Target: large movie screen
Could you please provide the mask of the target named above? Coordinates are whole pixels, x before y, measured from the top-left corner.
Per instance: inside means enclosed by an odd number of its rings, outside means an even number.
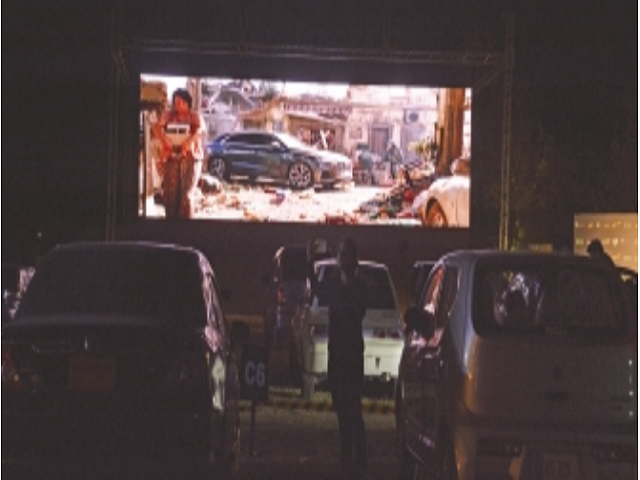
[[[469,224],[469,205],[471,130],[471,89],[393,85],[363,85],[200,77],[184,77],[141,74],[140,124],[139,215],[145,218],[188,218],[217,221],[282,222],[467,228]]]

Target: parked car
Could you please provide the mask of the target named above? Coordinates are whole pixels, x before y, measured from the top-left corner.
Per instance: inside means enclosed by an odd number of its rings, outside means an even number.
[[[403,345],[402,324],[402,314],[399,309],[395,287],[386,265],[370,261],[360,261],[358,269],[367,286],[367,310],[363,321],[364,357],[364,376],[368,380],[394,381],[398,374],[398,369]],[[312,294],[310,302],[294,320],[293,334],[296,357],[301,368],[302,380],[302,395],[304,399],[311,400],[317,384],[326,379],[328,364],[328,306],[326,301]],[[337,266],[335,258],[316,261],[314,266],[319,283],[336,272]]]
[[[453,252],[441,258],[432,271],[418,306],[409,308],[405,315],[405,340],[396,391],[395,403],[398,446],[405,478],[414,478],[416,468],[442,479],[518,478],[527,479],[637,478],[637,385],[637,342],[623,296],[622,283],[615,272],[578,255],[490,251]]]
[[[137,455],[169,463],[189,458],[189,463],[217,478],[233,478],[237,472],[240,453],[239,394],[238,366],[235,359],[235,344],[248,337],[248,329],[234,328],[237,339],[229,331],[214,271],[203,254],[192,248],[148,243],[124,242],[67,244],[55,248],[42,259],[12,322],[3,326],[2,334],[2,458],[39,458],[43,456],[125,456],[124,461]]]
[[[452,175],[435,179],[428,188],[419,193],[414,199],[412,206],[412,213],[421,220],[422,225],[432,227],[469,227],[469,220],[470,200],[469,196],[470,178],[469,174],[470,168],[468,159],[462,158],[452,162]]]
[[[318,187],[333,187],[340,184],[352,182],[353,176],[352,161],[347,157],[335,152],[316,149],[307,145],[295,137],[285,133],[271,132],[256,130],[249,130],[240,132],[228,133],[218,136],[208,146],[209,157],[207,167],[209,173],[221,179],[228,180],[233,176],[246,176],[252,181],[262,180],[283,183],[296,190],[300,190]]]
[[[264,317],[265,342],[268,347],[274,346],[284,346],[289,347],[292,336],[292,319],[298,308],[304,305],[307,288],[307,277],[309,273],[306,244],[288,244],[278,248],[273,257],[269,273],[262,278],[266,287]],[[331,257],[331,250],[327,249],[324,253],[318,255],[324,257]]]

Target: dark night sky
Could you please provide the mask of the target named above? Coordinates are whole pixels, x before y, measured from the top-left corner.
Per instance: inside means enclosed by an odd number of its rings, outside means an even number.
[[[106,149],[108,145],[108,103],[110,4],[108,0],[93,2],[37,2],[27,0],[6,5],[3,24],[4,154],[2,185],[3,225],[30,230],[41,225],[104,223],[104,204],[106,197]],[[340,17],[348,16],[353,24],[366,25],[369,20],[361,7],[366,4],[367,10],[398,17],[420,15],[434,32],[487,28],[506,9],[516,9],[516,80],[523,79],[538,100],[535,107],[548,130],[578,145],[587,137],[603,144],[610,140],[611,126],[620,107],[620,92],[625,88],[637,88],[637,3],[626,0],[615,2],[530,1],[514,2],[495,0],[484,2],[433,2],[429,1],[367,2],[345,1],[315,2],[318,22],[306,18],[301,25],[321,31],[323,25],[331,22],[330,6],[342,9]],[[200,28],[211,23],[211,32],[216,31],[214,17],[234,2],[154,2],[140,1],[128,6],[138,17],[128,22],[132,30],[165,31],[157,25],[176,25],[178,12],[187,12],[190,5],[206,9],[207,15],[183,15]],[[260,8],[288,5],[295,6],[297,2],[259,2]],[[445,23],[438,23],[438,5],[450,10]],[[291,28],[290,24],[271,19],[274,28]],[[362,42],[367,42],[367,28],[360,27]],[[289,38],[305,35],[291,30]],[[3,234],[3,256],[6,243]]]

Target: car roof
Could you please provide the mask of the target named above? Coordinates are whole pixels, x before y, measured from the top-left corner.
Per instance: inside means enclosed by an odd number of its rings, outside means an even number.
[[[262,134],[270,136],[275,136],[274,132],[271,132],[264,130],[257,129],[248,129],[237,131],[226,132],[217,136],[216,139],[218,139],[234,135],[253,134]]]
[[[413,268],[431,267],[435,265],[437,262],[437,260],[416,260],[413,265]]]
[[[199,251],[191,247],[174,244],[149,241],[87,241],[85,242],[74,242],[57,245],[51,252],[60,251],[60,252],[75,251],[138,251],[142,252],[149,251],[158,251],[173,252],[174,254],[195,255],[202,255]]]
[[[543,261],[574,264],[593,263],[592,259],[585,255],[557,252],[514,251],[509,251],[494,249],[489,249],[485,250],[459,250],[448,253],[442,256],[441,260],[445,261],[452,260],[460,260],[465,262],[474,263],[480,261],[520,260],[523,261]]]
[[[306,253],[306,248],[307,248],[306,244],[286,244],[281,246],[277,249],[276,254],[281,254],[282,252],[289,251],[305,251]]]
[[[287,244],[281,246],[276,250],[275,257],[286,255],[290,252],[295,255],[296,254],[304,253],[305,257],[307,250],[307,244]],[[328,244],[327,247],[327,254],[331,256],[332,249]]]
[[[369,260],[359,260],[359,266],[364,266],[374,268],[378,268],[388,270],[388,268],[386,264],[373,261]],[[317,269],[326,266],[337,266],[337,259],[333,258],[328,258],[330,259],[325,259],[319,260],[314,263],[314,267]]]
[[[147,255],[156,259],[161,258],[171,258],[175,259],[182,258],[186,261],[207,265],[208,270],[210,265],[203,253],[196,249],[191,247],[174,244],[149,241],[89,241],[85,242],[73,242],[65,244],[59,244],[46,254],[43,261],[50,257],[59,256],[68,256],[75,259],[74,255],[85,253],[93,253],[103,255],[115,255],[113,256],[135,254],[143,257]]]
[[[622,266],[616,266],[616,270],[617,269],[619,273],[626,275],[631,276],[637,279],[638,277],[638,272],[630,268]]]

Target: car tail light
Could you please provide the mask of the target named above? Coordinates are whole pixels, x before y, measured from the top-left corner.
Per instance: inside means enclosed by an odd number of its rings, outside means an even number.
[[[398,329],[373,329],[373,337],[379,339],[402,339],[402,331]]]
[[[285,290],[283,286],[282,285],[278,285],[277,292],[277,299],[278,305],[282,305],[286,304],[287,298]]]
[[[185,352],[177,355],[173,364],[169,369],[167,382],[169,386],[175,388],[186,388],[186,389],[202,387],[208,385],[208,372],[206,355],[202,353]]]
[[[1,369],[2,389],[5,390],[16,390],[22,388],[22,382],[20,378],[19,374],[14,364],[11,356],[9,352],[2,351],[2,364]]]
[[[596,461],[603,463],[637,463],[637,447],[632,445],[608,444],[602,444],[600,445],[594,445],[592,448],[593,456]]]
[[[516,440],[502,439],[479,439],[477,446],[477,451],[478,455],[498,456],[507,457],[519,457],[522,452],[522,443]]]

